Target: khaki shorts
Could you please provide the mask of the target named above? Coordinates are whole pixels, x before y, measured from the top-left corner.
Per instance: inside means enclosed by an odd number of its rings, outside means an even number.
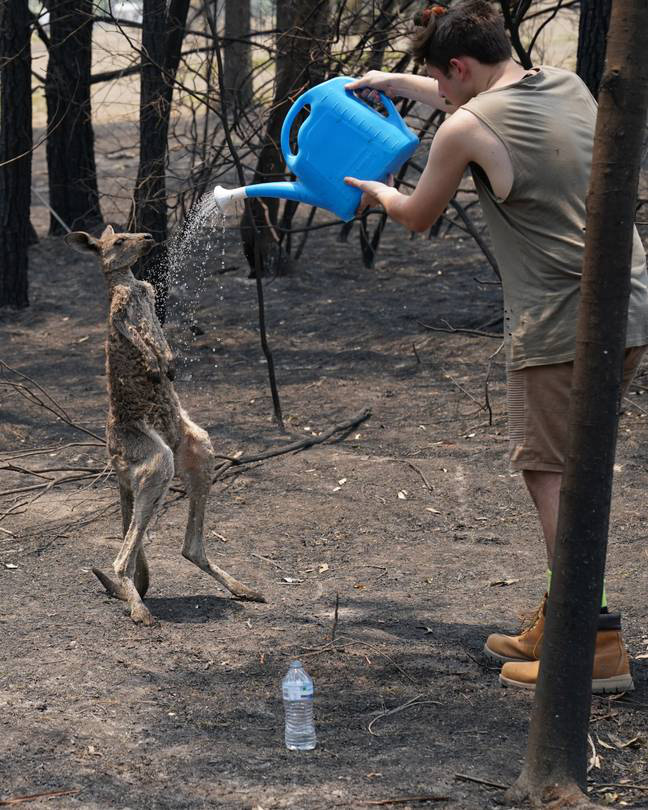
[[[509,431],[509,457],[511,470],[530,470],[563,472],[567,440],[567,425],[573,362],[529,367],[507,373],[507,404]],[[647,346],[626,349],[623,379],[623,394],[627,391]]]

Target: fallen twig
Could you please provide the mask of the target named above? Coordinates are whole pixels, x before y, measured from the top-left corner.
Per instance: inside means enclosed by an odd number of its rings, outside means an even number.
[[[446,327],[441,327],[433,326],[417,320],[417,323],[422,327],[431,331],[455,334],[463,334],[473,336],[502,339],[502,335],[497,333],[492,333],[474,329],[462,328],[453,327],[449,322],[442,318],[442,323],[446,323]]]
[[[481,403],[468,391],[458,382],[454,378],[447,370],[443,369],[443,372],[447,378],[463,392],[467,396],[482,410],[487,410],[486,405]]]
[[[627,396],[623,396],[623,400],[636,408],[642,413],[645,415],[648,415],[648,410],[639,405],[633,400]]]
[[[471,653],[466,650],[464,650],[465,655],[470,659],[482,669],[488,671],[488,670],[493,671],[499,671],[502,667],[488,665],[474,657]]]
[[[356,800],[357,803],[361,803],[367,805],[377,806],[395,804],[404,804],[414,802],[443,801],[449,800],[450,796],[434,795],[423,795],[421,796],[414,796],[375,800]]]
[[[4,462],[8,462],[29,456],[45,454],[52,455],[69,448],[74,447],[105,447],[105,443],[72,442],[50,447],[35,448],[2,458],[4,453],[0,450],[0,459]],[[6,452],[13,452],[11,451],[3,451]]]
[[[372,731],[372,726],[379,720],[395,714],[417,705],[431,704],[440,705],[442,704],[438,701],[432,700],[419,700],[419,698],[424,697],[424,694],[419,694],[405,703],[395,708],[382,713],[373,719],[368,725],[367,729],[372,736],[382,736]]]
[[[74,422],[61,405],[38,383],[35,380],[11,367],[5,362],[0,359],[0,367],[31,383],[42,395],[41,397],[26,385],[8,380],[0,380],[0,384],[10,387],[26,400],[43,408],[51,413],[69,426],[103,443],[102,437],[86,429]]]
[[[0,471],[9,471],[41,478],[48,480],[55,480],[50,476],[45,475],[45,473],[60,472],[73,472],[96,473],[103,472],[104,468],[76,467],[71,466],[33,469],[12,464],[8,464],[4,466],[0,466]]]
[[[336,596],[334,612],[334,616],[330,639],[334,643],[336,634],[338,622],[339,598],[339,593],[336,592]]]
[[[381,656],[388,660],[399,672],[413,684],[418,686],[417,681],[395,662],[393,658],[378,648],[363,640],[356,639],[346,636],[339,636],[335,642],[331,641],[320,647],[314,648],[304,648],[303,656],[320,654],[327,651],[344,652],[346,647],[358,645],[366,646],[376,654]],[[339,648],[336,644],[340,644]]]
[[[0,806],[6,806],[39,799],[45,799],[77,794],[81,791],[78,789],[71,790],[47,791],[29,795],[15,797],[11,797],[7,799],[0,799]]]
[[[588,786],[593,790],[600,790],[612,788],[622,788],[643,791],[648,791],[648,785],[644,785],[628,783],[594,783]]]
[[[119,501],[110,501],[109,503],[80,518],[71,521],[67,518],[49,523],[40,524],[38,528],[30,527],[26,528],[23,533],[15,535],[15,539],[19,541],[24,541],[28,538],[37,541],[44,537],[51,538],[59,537],[67,533],[72,529],[79,529],[92,523],[111,511],[112,510],[116,511],[120,509],[120,505]],[[39,553],[43,548],[28,552],[31,553]]]
[[[498,789],[507,790],[511,786],[479,778],[460,773],[455,773],[454,776],[457,779],[468,781],[494,788]]]
[[[94,472],[81,475],[62,476],[58,478],[49,480],[42,483],[0,492],[0,498],[12,495],[38,491],[39,490],[49,490],[61,484],[76,481],[86,480],[95,477],[97,473]]]
[[[219,465],[214,475],[213,482],[220,478],[233,467],[237,467],[285,454],[299,452],[312,446],[323,443],[337,433],[343,433],[356,427],[371,416],[371,408],[363,408],[360,412],[346,421],[334,425],[317,436],[308,436],[277,448],[227,461]]]
[[[403,460],[403,462],[413,469],[421,478],[423,482],[429,491],[432,492],[434,491],[434,488],[429,482],[421,470],[417,467],[409,460]]]
[[[494,360],[503,347],[504,343],[502,342],[495,352],[489,356],[488,360],[489,360],[484,386],[485,403],[489,418],[489,426],[492,426],[492,411],[489,394],[489,383]]]
[[[269,558],[263,556],[253,552],[250,555],[274,566],[280,570],[290,574],[291,572],[275,561]]]

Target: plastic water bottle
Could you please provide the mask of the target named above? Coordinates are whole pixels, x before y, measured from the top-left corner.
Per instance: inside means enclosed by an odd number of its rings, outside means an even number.
[[[313,681],[303,668],[301,662],[294,660],[282,682],[283,697],[285,712],[285,745],[290,750],[311,750],[315,748],[316,742],[316,737],[313,718]]]

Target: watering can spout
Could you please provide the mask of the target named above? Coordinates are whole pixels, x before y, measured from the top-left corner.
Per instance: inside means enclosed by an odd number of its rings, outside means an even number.
[[[315,195],[300,182],[273,182],[247,186],[234,189],[226,189],[221,186],[215,187],[213,191],[214,198],[219,209],[224,212],[229,211],[235,202],[246,197],[264,197],[288,199],[314,206],[321,205]]]
[[[234,209],[235,202],[245,197],[246,188],[242,187],[234,189],[227,189],[221,186],[216,186],[213,190],[213,195],[216,205],[223,214],[231,213]]]
[[[275,182],[251,185],[245,188],[245,196],[250,197],[267,197],[284,199],[288,199],[314,206],[319,206],[320,202],[316,196],[304,184],[298,182]]]

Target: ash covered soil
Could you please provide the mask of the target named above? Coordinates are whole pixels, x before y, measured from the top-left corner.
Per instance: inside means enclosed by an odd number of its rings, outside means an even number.
[[[0,389],[2,481],[0,498],[0,800],[51,791],[72,791],[46,801],[50,808],[213,808],[242,809],[363,807],[369,801],[429,796],[397,807],[491,808],[502,791],[458,778],[457,773],[507,785],[517,777],[524,757],[531,695],[499,687],[498,673],[480,653],[488,632],[516,630],[520,613],[536,606],[544,590],[544,561],[539,529],[520,477],[507,471],[503,364],[496,339],[428,331],[420,323],[476,328],[497,320],[502,303],[491,272],[472,242],[455,232],[429,242],[388,225],[374,270],[361,268],[356,231],[345,246],[328,229],[311,234],[296,275],[265,281],[268,326],[288,435],[276,430],[259,340],[255,291],[233,233],[202,262],[190,257],[171,298],[169,339],[180,355],[177,389],[191,417],[208,430],[218,454],[257,453],[324,431],[369,406],[371,418],[325,444],[234,470],[212,488],[206,519],[208,549],[216,563],[266,594],[267,604],[238,603],[180,555],[188,502],[172,491],[146,542],[152,580],[147,603],[158,622],[151,628],[133,625],[120,602],[108,598],[90,570],[95,565],[108,570],[121,544],[117,492],[99,442],[4,384]],[[589,774],[596,796],[648,808],[648,792],[600,784],[648,784],[648,553],[645,492],[648,448],[648,369],[642,368],[621,419],[608,571],[609,605],[622,611],[637,690],[621,699],[594,698],[592,738],[599,759]],[[42,387],[77,425],[102,438],[106,409],[103,351],[106,305],[100,269],[56,239],[45,238],[31,250],[31,308],[1,314],[2,359],[33,382],[5,370],[2,381]],[[284,749],[280,680],[293,658],[300,658],[315,681],[318,748],[309,754]],[[48,489],[23,491],[50,476],[73,476],[87,477]],[[492,423],[484,405],[487,374]],[[46,806],[44,797],[24,806]]]

